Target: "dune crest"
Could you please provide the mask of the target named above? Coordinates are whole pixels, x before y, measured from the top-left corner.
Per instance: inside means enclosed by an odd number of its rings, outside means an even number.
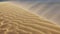
[[[15,4],[1,2],[0,5],[0,34],[60,34],[60,27],[57,25],[46,20],[45,20],[39,16],[38,16],[34,14],[30,13],[27,11],[19,7],[14,5]]]

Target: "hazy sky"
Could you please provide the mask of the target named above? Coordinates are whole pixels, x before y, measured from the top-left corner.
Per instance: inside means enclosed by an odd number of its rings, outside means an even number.
[[[18,1],[36,1],[45,2],[43,1],[48,2],[46,1],[55,2],[60,2],[60,0],[15,0]],[[6,1],[4,0],[0,0],[1,1]]]

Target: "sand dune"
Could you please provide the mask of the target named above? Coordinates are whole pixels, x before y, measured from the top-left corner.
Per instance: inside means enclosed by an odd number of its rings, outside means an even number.
[[[38,16],[35,14],[33,14],[15,5],[11,3],[5,2],[0,2],[0,34],[60,34],[60,29],[59,25],[56,25],[56,24],[44,19],[40,16]]]
[[[35,1],[37,2],[33,1],[35,2],[31,1],[30,2],[28,1],[24,2],[26,1],[21,1],[17,2],[16,0],[15,5],[16,3],[20,5],[22,5],[20,6],[30,11],[31,12],[36,13],[41,16],[42,16],[47,19],[51,21],[53,21],[57,23],[58,24],[60,24],[60,3],[58,2],[53,3],[55,2],[52,3],[43,3],[39,2]],[[13,3],[14,3],[14,2],[13,1]]]

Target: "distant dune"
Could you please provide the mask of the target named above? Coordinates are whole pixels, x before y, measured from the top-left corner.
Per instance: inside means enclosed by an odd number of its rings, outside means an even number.
[[[56,24],[49,21],[40,16],[37,15],[27,11],[14,4],[7,2],[0,2],[0,34],[60,34],[60,29],[59,25],[56,25]]]

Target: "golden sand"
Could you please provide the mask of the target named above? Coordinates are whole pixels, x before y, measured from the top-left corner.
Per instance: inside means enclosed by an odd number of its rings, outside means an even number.
[[[28,12],[29,11],[24,11],[26,10],[19,8],[21,7],[16,6],[13,4],[9,3],[5,3],[1,2],[0,5],[0,34],[60,34],[60,27],[57,25],[46,20],[45,20],[39,16],[36,15]]]

